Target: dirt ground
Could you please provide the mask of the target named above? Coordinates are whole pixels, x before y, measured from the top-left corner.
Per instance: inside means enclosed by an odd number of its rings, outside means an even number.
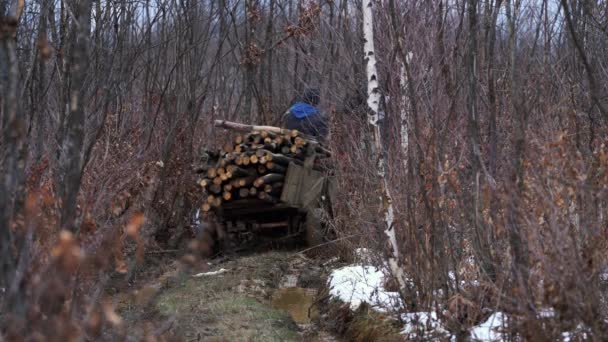
[[[123,318],[124,326],[120,331],[110,331],[105,338],[112,339],[119,337],[133,341],[149,340],[206,341],[340,341],[317,325],[321,292],[325,286],[331,262],[326,259],[312,258],[290,251],[267,251],[236,256],[222,260],[211,260],[203,272],[181,270],[179,263],[168,258],[157,260],[147,274],[150,279],[140,279],[120,290],[114,289],[116,293],[112,296],[117,313]]]

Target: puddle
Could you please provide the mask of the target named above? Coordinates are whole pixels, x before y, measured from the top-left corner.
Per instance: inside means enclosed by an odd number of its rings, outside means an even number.
[[[276,291],[273,295],[271,304],[275,308],[284,310],[288,312],[297,324],[308,324],[311,322],[311,318],[314,318],[317,313],[315,308],[312,309],[310,313],[311,317],[309,317],[309,310],[314,302],[316,294],[316,289],[309,289],[297,287],[291,287],[289,288],[283,288]]]

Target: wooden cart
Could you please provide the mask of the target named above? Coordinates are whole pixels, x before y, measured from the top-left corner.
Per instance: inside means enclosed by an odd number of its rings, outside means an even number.
[[[290,238],[303,239],[310,245],[319,245],[328,236],[325,222],[327,215],[331,216],[331,205],[335,187],[333,178],[313,169],[315,158],[314,154],[304,161],[303,165],[298,165],[292,162],[288,167],[279,202],[275,204],[252,198],[232,201],[221,205],[216,214],[224,231],[220,235],[220,243],[223,248],[231,249],[238,248],[261,239],[285,239]]]

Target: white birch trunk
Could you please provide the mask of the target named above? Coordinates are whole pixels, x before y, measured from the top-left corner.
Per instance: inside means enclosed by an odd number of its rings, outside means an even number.
[[[366,61],[367,87],[368,96],[367,103],[371,110],[368,120],[370,124],[373,128],[375,151],[377,162],[378,175],[382,181],[382,197],[378,199],[383,203],[384,220],[387,227],[385,231],[390,247],[390,255],[388,261],[389,267],[392,274],[397,280],[402,296],[406,293],[405,273],[399,262],[399,250],[396,238],[394,226],[394,212],[385,168],[385,158],[383,153],[380,129],[378,122],[378,118],[380,95],[378,87],[378,77],[376,67],[376,62],[374,45],[373,24],[373,0],[362,0],[363,22],[364,44],[364,54]]]
[[[408,95],[409,91],[407,79],[406,69],[406,65],[404,63],[401,68],[400,81],[400,85],[402,93],[401,99],[401,103],[402,107],[400,113],[400,135],[401,151],[404,155],[403,160],[404,170],[407,166],[407,152],[409,147],[408,122],[409,115],[411,111],[411,106]],[[406,57],[406,61],[405,63],[409,64],[413,55],[410,51]]]

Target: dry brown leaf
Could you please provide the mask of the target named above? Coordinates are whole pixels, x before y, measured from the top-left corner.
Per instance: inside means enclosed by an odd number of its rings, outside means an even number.
[[[133,215],[127,224],[125,230],[128,236],[134,239],[138,236],[140,230],[145,220],[145,217],[143,213],[139,212]]]

